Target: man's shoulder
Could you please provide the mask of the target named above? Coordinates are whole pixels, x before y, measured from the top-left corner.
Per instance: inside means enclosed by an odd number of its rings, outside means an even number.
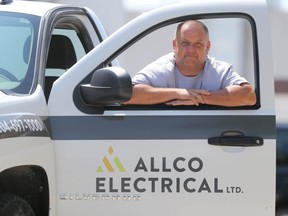
[[[144,84],[156,87],[175,87],[175,82],[173,78],[174,73],[173,73],[175,65],[175,62],[173,52],[172,54],[168,54],[159,58],[155,61],[151,63],[144,68],[133,77],[133,83],[136,84]]]
[[[206,69],[210,70],[214,69],[218,71],[229,70],[230,67],[231,69],[231,64],[230,64],[227,62],[221,60],[217,60],[217,59],[213,57],[207,56],[206,65],[205,64]]]
[[[174,53],[169,53],[159,58],[153,62],[149,64],[147,69],[157,69],[158,72],[163,71],[172,71],[174,68],[175,62]]]

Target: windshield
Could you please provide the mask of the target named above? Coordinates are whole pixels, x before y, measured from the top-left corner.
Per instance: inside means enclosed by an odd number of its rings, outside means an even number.
[[[0,90],[1,90],[7,93],[28,94],[31,90],[34,77],[35,59],[35,49],[36,39],[38,34],[39,18],[32,16],[24,14],[16,13],[4,13],[0,12],[0,82]]]

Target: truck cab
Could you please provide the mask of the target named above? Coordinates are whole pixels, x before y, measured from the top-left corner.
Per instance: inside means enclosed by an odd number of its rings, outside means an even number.
[[[210,2],[204,0],[168,6],[149,11],[132,20],[107,37],[103,27],[95,14],[87,8],[46,3],[16,2],[0,4],[1,53],[0,70],[0,199],[6,204],[0,207],[0,212],[18,211],[24,206],[28,213],[24,216],[45,215],[93,215],[97,214],[116,215],[165,215],[169,216],[194,214],[206,216],[213,214],[220,215],[237,215],[270,216],[275,214],[275,163],[276,154],[273,70],[266,2],[261,0],[222,1]],[[133,93],[132,76],[152,60],[171,50],[171,43],[177,24],[190,19],[203,21],[209,27],[212,44],[211,55],[229,62],[254,86],[257,97],[257,104],[250,106],[230,107],[206,105],[194,106],[169,106],[165,104],[149,105],[125,105]]]

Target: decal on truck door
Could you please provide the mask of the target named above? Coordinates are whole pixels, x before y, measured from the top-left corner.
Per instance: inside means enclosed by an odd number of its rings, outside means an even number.
[[[240,194],[245,193],[242,187],[238,185],[227,183],[223,176],[206,176],[202,173],[205,169],[205,160],[197,156],[190,156],[192,157],[182,156],[175,157],[167,156],[158,157],[152,156],[141,156],[133,157],[133,160],[129,159],[129,165],[122,155],[118,156],[116,152],[118,147],[109,146],[108,150],[102,153],[103,157],[99,158],[100,164],[96,164],[95,175],[96,173],[95,184],[96,186],[94,192],[88,193],[78,192],[80,193],[68,192],[60,194],[60,200],[93,200],[97,201],[114,200],[130,200],[139,201],[144,198],[144,194],[149,193],[150,195],[156,193],[167,194],[165,193],[180,194],[186,193],[189,194]]]
[[[49,136],[48,129],[47,131],[46,127],[41,118],[35,115],[20,114],[18,115],[4,115],[0,116],[0,138],[18,137],[21,136]]]

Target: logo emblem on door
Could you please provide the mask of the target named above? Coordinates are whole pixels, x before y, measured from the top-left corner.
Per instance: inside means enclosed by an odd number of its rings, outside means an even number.
[[[109,172],[115,172],[116,168],[119,172],[124,172],[126,171],[122,163],[117,155],[115,157],[114,154],[114,149],[110,146],[108,149],[108,155],[105,155],[102,160],[103,164],[103,166],[99,165],[97,169],[97,172],[104,172],[103,167],[104,166],[107,170]]]

